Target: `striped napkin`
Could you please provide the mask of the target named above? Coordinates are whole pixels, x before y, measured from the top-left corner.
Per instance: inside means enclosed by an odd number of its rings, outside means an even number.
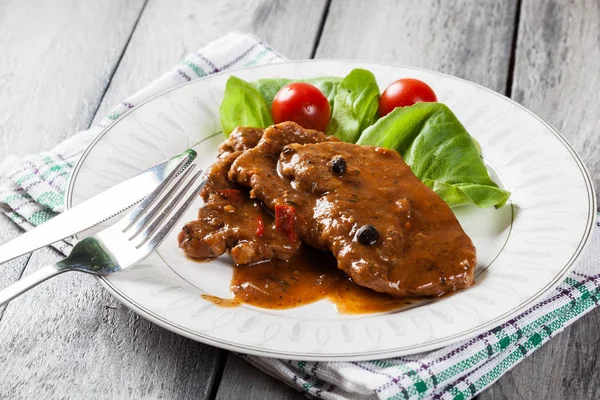
[[[561,285],[541,301],[504,324],[469,340],[431,352],[389,359],[360,362],[318,362],[290,361],[248,356],[242,357],[257,367],[309,396],[327,399],[469,399],[484,389],[559,332],[597,305],[600,292],[600,265],[595,261],[600,251],[600,224],[596,223],[589,246],[575,269]],[[156,94],[194,79],[228,69],[281,61],[285,59],[256,37],[239,33],[232,33],[187,56],[180,64],[151,84],[119,105],[98,125],[76,135],[47,152],[22,158],[10,157],[0,165],[0,203],[4,213],[25,230],[31,229],[63,211],[64,195],[70,172],[87,145],[109,124],[130,109]],[[70,252],[71,241],[67,240],[53,245],[64,254]]]

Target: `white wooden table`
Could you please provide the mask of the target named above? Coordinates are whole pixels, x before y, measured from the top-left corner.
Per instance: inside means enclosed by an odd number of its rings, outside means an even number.
[[[84,1],[0,0],[0,158],[13,154],[22,155],[47,149],[70,135],[98,121],[108,109],[182,59],[184,55],[233,29],[255,33],[290,58],[355,58],[420,66],[459,76],[507,95],[541,115],[562,132],[583,158],[597,185],[600,181],[600,0],[456,0],[452,1],[418,0],[320,0],[298,1],[254,0],[106,0]],[[88,275],[64,274],[0,309],[0,399],[106,398],[183,399],[197,398],[296,399],[301,395],[225,351],[188,340],[141,319],[110,296]],[[595,310],[571,326],[479,395],[479,399],[600,399],[600,341],[596,330],[600,323],[600,310]],[[57,259],[58,255],[48,248],[1,266],[0,287]],[[18,235],[19,231],[6,217],[0,216],[0,244]]]

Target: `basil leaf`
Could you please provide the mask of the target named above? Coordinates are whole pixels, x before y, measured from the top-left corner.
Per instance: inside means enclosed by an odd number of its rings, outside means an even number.
[[[326,133],[337,137],[343,141],[348,142],[355,143],[363,131],[376,121],[379,102],[379,88],[373,74],[369,71],[362,69],[354,69],[340,82],[337,91],[333,100],[332,115]]]
[[[473,203],[479,207],[504,206],[511,193],[502,189],[491,179],[474,140],[446,105],[439,103],[418,103],[409,107],[397,108],[364,131],[357,144],[380,146],[397,150],[418,178],[435,191],[449,206],[454,207]]]
[[[273,124],[270,107],[260,93],[249,83],[232,75],[227,82],[223,100],[220,107],[220,119],[224,135],[228,136],[237,126],[265,128]]]

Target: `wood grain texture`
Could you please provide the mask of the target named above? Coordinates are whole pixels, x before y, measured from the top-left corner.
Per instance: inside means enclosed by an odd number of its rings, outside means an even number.
[[[149,0],[105,97],[101,97],[127,40],[143,1],[53,2],[5,0],[0,6],[0,158],[10,153],[22,154],[48,148],[70,133],[87,126],[102,98],[96,121],[104,116],[108,109],[179,61],[187,53],[232,30],[254,32],[287,57],[306,58],[311,54],[325,2],[235,1]],[[91,277],[73,273],[62,275],[9,304],[0,323],[0,398],[207,398],[213,387],[224,352],[173,334],[136,316],[101,289]],[[333,0],[316,56],[358,58],[422,66],[460,76],[504,93],[507,85],[516,0],[492,2],[452,1],[385,1]],[[597,0],[559,1],[523,0],[512,92],[515,99],[540,114],[564,133],[582,156],[598,187],[600,160],[594,156],[599,144],[594,132],[600,120],[598,91],[600,63],[600,14]],[[545,345],[481,395],[479,399],[600,398],[598,373],[600,346],[596,338],[600,315],[597,309]],[[297,399],[299,394],[230,353],[216,398]],[[2,266],[0,286],[18,278],[27,258]],[[50,249],[34,253],[25,273],[29,273],[58,258]],[[0,244],[19,234],[15,227],[0,215]]]
[[[269,376],[234,354],[230,353],[223,374],[222,382],[217,393],[216,400],[245,399],[293,400],[305,399],[300,393],[280,381]]]
[[[372,1],[352,0],[333,0],[316,54],[317,58],[353,58],[409,65],[431,69],[461,77],[498,91],[505,92],[516,8],[516,0],[498,1],[480,1],[464,0],[450,1],[428,0],[376,0]]]
[[[185,339],[137,316],[121,305],[97,284],[93,277],[74,272],[61,275],[16,299],[7,306],[0,328],[0,391],[0,399],[20,399],[43,398],[53,399],[74,398],[114,399],[137,398],[151,399],[164,398],[174,399],[206,398],[210,391],[218,360],[216,348]],[[45,249],[34,253],[25,273],[30,273],[57,257],[51,249]]]
[[[9,154],[23,154],[47,150],[69,135],[87,127],[94,115],[145,0],[105,0],[89,2],[73,0],[59,0],[50,2],[39,0],[4,0],[0,5],[0,91],[0,160]]]
[[[65,273],[9,304],[0,325],[0,365],[10,365],[9,369],[0,369],[0,398],[31,398],[34,394],[46,398],[182,398],[208,398],[226,353],[174,334],[138,317],[116,301],[89,276]],[[108,108],[157,77],[181,60],[188,53],[235,28],[256,33],[269,40],[273,47],[285,53],[307,58],[311,53],[325,1],[315,1],[306,10],[298,3],[263,1],[247,2],[240,6],[239,2],[182,1],[174,2],[149,0],[140,19],[96,118],[102,118]],[[43,265],[54,261],[58,256],[48,249],[35,253],[24,273],[30,273]],[[301,37],[302,44],[295,43]]]
[[[600,74],[600,3],[596,0],[567,1],[553,0],[523,0],[514,72],[513,98],[534,111],[551,123],[565,136],[582,158],[593,178],[597,190],[600,186],[600,159],[597,154],[600,149],[600,136],[597,131],[600,124]],[[600,376],[597,371],[600,366],[600,341],[597,336],[600,323],[600,310],[596,309],[575,323],[509,372],[480,396],[480,400],[544,398],[548,400],[569,399],[600,399]]]
[[[0,89],[0,159],[9,154],[26,154],[48,149],[65,137],[89,125],[115,68],[143,5],[143,0],[121,1],[100,1],[89,4],[66,0],[52,2],[7,0],[0,3]],[[48,382],[42,375],[36,383],[31,374],[43,375],[54,370],[58,357],[74,365],[71,351],[52,353],[52,348],[41,352],[45,338],[33,335],[23,336],[27,330],[24,326],[33,321],[22,317],[38,309],[40,304],[53,305],[52,299],[48,298],[31,308],[31,304],[22,308],[9,304],[8,322],[0,323],[1,359],[0,398],[27,398],[35,394],[51,393],[53,384],[60,385],[65,382]],[[29,257],[25,256],[2,266],[0,283],[3,287],[19,278]],[[5,243],[19,234],[19,230],[3,215],[0,219],[0,243]],[[12,346],[13,340],[26,340],[30,346]],[[19,363],[17,359],[25,352],[35,356]],[[24,390],[17,388],[28,385],[29,378],[34,384]],[[55,310],[65,317],[64,309],[59,306]],[[37,331],[39,326],[29,325],[29,331]],[[10,308],[19,318],[11,317]],[[50,333],[57,328],[49,325]],[[4,316],[4,306],[0,312],[0,317]],[[77,379],[78,374],[73,374],[70,379]],[[45,250],[50,257],[52,250]]]
[[[309,58],[318,34],[319,25],[325,6],[325,0],[308,0],[300,2],[295,1],[249,0],[242,1],[232,0],[213,1],[209,0],[196,1],[192,0],[150,0],[135,32],[96,117],[96,121],[104,117],[113,106],[158,77],[168,69],[178,63],[188,54],[197,50],[212,41],[234,30],[254,34],[267,42],[274,49],[290,58]]]
[[[23,155],[49,149],[70,134],[87,127],[92,119],[119,59],[143,4],[143,0],[106,0],[87,5],[74,0],[47,2],[36,0],[5,0],[0,3],[0,148],[0,160],[11,154]],[[0,287],[4,287],[20,277],[29,257],[26,256],[1,266]],[[21,231],[3,214],[0,218],[0,243],[5,243],[19,235]],[[5,307],[0,307],[1,318]]]
[[[598,154],[600,147],[600,137],[597,130],[600,125],[600,55],[600,2],[596,0],[563,1],[557,0],[524,0],[517,47],[512,98],[537,113],[555,127],[565,136],[583,160],[591,175],[596,189],[600,189],[600,158]]]
[[[0,265],[0,288],[4,288],[20,279],[22,273],[30,257],[29,255],[25,255],[7,263]],[[0,214],[0,243],[5,243],[17,237],[21,232],[18,227],[9,220],[4,214]],[[0,325],[6,306],[6,305],[0,306]]]
[[[552,400],[575,399],[600,399],[600,379],[598,375],[598,369],[600,365],[600,345],[598,345],[598,326],[600,326],[600,309],[595,309],[554,338],[519,364],[489,388],[478,396],[478,400],[520,400],[539,399]]]

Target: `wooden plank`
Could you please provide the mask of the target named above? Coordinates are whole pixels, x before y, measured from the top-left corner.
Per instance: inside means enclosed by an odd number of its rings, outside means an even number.
[[[600,364],[598,338],[598,327],[600,323],[600,309],[596,309],[588,314],[554,338],[515,367],[489,388],[478,396],[478,400],[535,399],[561,400],[566,399],[600,399],[600,378],[597,372]]]
[[[31,256],[27,255],[11,261],[0,266],[0,288],[4,288],[20,279],[20,277],[30,257]],[[0,243],[5,243],[11,240],[20,234],[21,232],[18,227],[3,214],[0,214]],[[0,306],[0,321],[2,319],[6,306],[6,305]]]
[[[89,5],[73,0],[63,0],[51,2],[32,0],[25,2],[17,0],[5,0],[0,3],[0,92],[0,161],[10,154],[22,155],[49,149],[66,136],[87,127],[92,119],[128,39],[143,4],[143,0],[131,0],[124,2],[116,0],[99,1]],[[24,257],[1,266],[0,287],[4,287],[19,278],[29,258]],[[20,231],[9,219],[0,216],[0,243],[5,243],[19,235]],[[0,317],[5,307],[0,307]]]
[[[26,3],[14,0],[0,2],[0,47],[2,51],[0,64],[0,160],[9,154],[26,154],[46,149],[54,145],[67,135],[88,126],[100,101],[143,4],[143,0],[123,2],[113,1],[98,2],[86,8],[78,1],[64,0],[51,3],[32,0]],[[0,285],[4,287],[19,279],[30,256],[25,256],[1,266]],[[7,242],[20,234],[20,230],[2,214],[0,218],[0,243]],[[20,333],[13,325],[12,332],[2,338]],[[13,350],[3,346],[2,352],[8,355]],[[6,307],[0,307],[1,319]],[[4,381],[4,386],[16,382]],[[56,13],[62,9],[70,12]]]
[[[319,58],[354,58],[423,67],[461,77],[503,93],[506,86],[516,6],[516,0],[487,2],[466,0],[448,1],[424,0],[378,0],[372,1],[348,0],[333,0],[316,54]]]
[[[63,138],[79,130],[87,128],[94,115],[130,35],[144,0],[108,0],[89,2],[73,0],[62,0],[50,2],[39,0],[4,0],[0,4],[0,82],[0,159],[4,159],[8,154],[25,154],[49,149]]]
[[[134,35],[104,99],[96,117],[96,122],[106,115],[113,106],[145,85],[179,62],[188,54],[233,30],[252,33],[264,40],[274,49],[290,58],[309,58],[311,54],[325,6],[325,0],[311,0],[300,3],[280,0],[255,0],[242,2],[235,0],[216,1],[204,0],[200,1],[180,0],[176,6],[169,0],[151,0],[148,4]]]
[[[523,2],[518,39],[512,91],[514,99],[536,112],[552,124],[565,136],[582,158],[591,173],[596,188],[600,187],[600,160],[597,155],[600,148],[600,137],[597,132],[600,125],[600,97],[597,89],[600,85],[600,76],[596,72],[600,70],[600,3],[596,0],[585,0],[574,2],[530,0]],[[600,344],[597,333],[600,322],[600,310],[596,309],[553,339],[503,377],[480,396],[480,400],[541,398],[548,399],[591,399],[600,398],[600,377],[597,372],[599,364]]]
[[[0,398],[83,398],[106,399],[135,398],[206,398],[209,394],[218,362],[217,349],[184,338],[161,328],[131,312],[100,287],[92,276],[73,272],[59,276],[18,298],[8,305],[0,329],[0,373]],[[56,257],[52,250],[46,249],[35,253],[25,273],[30,273]]]
[[[474,3],[466,0],[448,2],[412,0],[408,1],[382,1],[332,0],[315,56],[322,58],[351,58],[407,64],[428,68],[456,75],[482,84],[493,89],[503,92],[506,88],[516,5],[516,1]],[[238,358],[230,354],[222,379],[217,398],[233,398],[242,393],[245,399],[281,398],[296,398],[297,394],[293,390],[255,370]]]
[[[304,398],[300,393],[278,380],[271,377],[240,358],[230,353],[216,399],[218,400],[241,399],[258,399],[281,400],[299,400]]]
[[[523,3],[522,18],[519,29],[512,98],[537,113],[559,130],[567,139],[581,157],[593,178],[595,189],[600,188],[600,158],[598,154],[600,139],[598,128],[600,124],[600,95],[598,91],[600,84],[600,35],[600,3],[596,0],[584,0],[568,3],[557,0],[530,0]]]
[[[8,305],[0,325],[0,365],[11,365],[9,369],[0,369],[0,397],[11,398],[18,395],[27,398],[35,395],[54,398],[205,398],[209,397],[225,353],[209,346],[205,346],[169,332],[141,319],[117,302],[90,277],[66,273]],[[324,5],[324,0],[313,1],[305,10],[300,4],[265,0],[242,3],[237,2],[179,1],[177,5],[165,0],[150,1],[146,6],[96,118],[102,118],[108,108],[155,78],[175,64],[187,53],[228,32],[233,28],[253,32],[269,40],[275,48],[287,54],[305,57],[310,55]],[[45,249],[35,254],[24,273],[30,273],[42,265],[53,262],[57,255]]]
[[[60,281],[41,288],[42,292],[33,292],[9,305],[6,317],[0,324],[0,364],[7,367],[0,369],[0,398],[28,398],[41,396],[47,398],[83,397],[98,398],[152,398],[165,393],[184,398],[207,397],[218,360],[215,349],[190,341],[182,342],[181,338],[139,318],[118,304],[88,276],[65,276]],[[3,88],[0,99],[0,143],[0,153],[2,157],[9,153],[23,154],[47,149],[66,136],[89,125],[143,6],[142,0],[125,2],[111,1],[84,4],[76,1],[21,3],[4,1],[0,15],[0,42],[3,52],[0,74]],[[27,257],[3,266],[2,285],[19,277]],[[26,274],[58,257],[53,251],[45,250],[35,254]],[[4,243],[19,233],[16,227],[2,217],[0,239]],[[138,379],[132,385],[127,378]],[[194,357],[186,360],[186,353]]]

